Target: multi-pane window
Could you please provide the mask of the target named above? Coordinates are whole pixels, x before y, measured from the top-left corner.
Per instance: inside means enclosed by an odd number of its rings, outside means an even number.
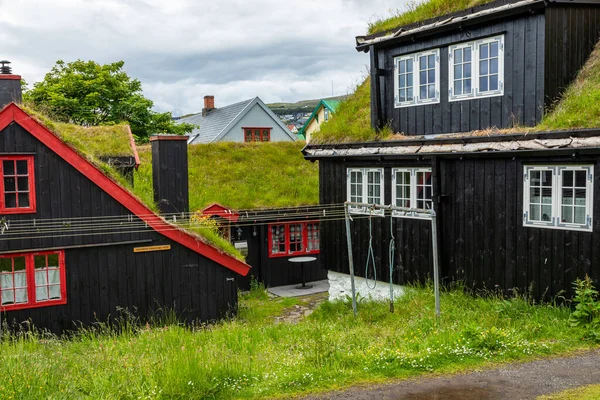
[[[397,207],[416,208],[429,210],[433,208],[432,191],[431,169],[427,168],[394,168],[392,171],[392,198],[393,204]],[[410,213],[398,211],[394,211],[393,216],[406,216]],[[414,217],[414,212],[409,215]]]
[[[312,221],[308,222],[297,222],[270,224],[268,237],[269,243],[269,257],[275,257],[319,253],[319,227],[318,222]]]
[[[439,49],[402,56],[394,58],[395,67],[394,65],[395,106],[398,107],[429,103],[435,103],[439,102]]]
[[[35,212],[35,201],[33,156],[2,156],[0,160],[0,212],[11,214]]]
[[[523,217],[525,226],[540,226],[554,228],[592,231],[593,167],[589,165],[579,166],[555,166],[526,166],[524,173],[524,206]]]
[[[324,107],[324,121],[328,121],[329,119],[329,109],[326,107]]]
[[[351,168],[347,170],[347,199],[352,202],[372,205],[375,204],[382,205],[384,196],[383,168]],[[370,207],[366,206],[350,206],[350,212],[371,213]],[[373,214],[382,214],[384,210],[372,210]]]
[[[450,86],[448,91],[450,101],[455,101],[473,97],[486,97],[503,95],[504,57],[504,36],[498,36],[480,40],[449,46],[449,78]]]
[[[0,311],[53,305],[66,303],[64,252],[60,251],[6,255],[0,256]]]
[[[244,142],[270,142],[270,134],[271,128],[243,128],[244,132]]]

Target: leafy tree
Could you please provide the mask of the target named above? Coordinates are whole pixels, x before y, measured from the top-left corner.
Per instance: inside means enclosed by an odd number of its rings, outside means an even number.
[[[186,134],[195,127],[190,124],[174,124],[170,112],[160,113],[152,111],[153,102],[143,96],[140,80],[130,78],[123,70],[124,61],[120,61],[105,65],[101,65],[93,61],[85,61],[79,60],[67,63],[59,59],[43,81],[34,84],[33,88],[24,93],[24,100],[40,111],[61,122],[69,122],[86,126],[115,124],[125,121],[130,124],[133,134],[141,141],[147,141],[150,134],[159,133]]]

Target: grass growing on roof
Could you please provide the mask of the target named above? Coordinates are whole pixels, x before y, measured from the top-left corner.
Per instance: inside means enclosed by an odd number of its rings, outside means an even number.
[[[83,331],[71,339],[54,339],[30,333],[19,336],[5,337],[0,342],[0,377],[0,397],[18,399],[41,398],[65,399],[76,398],[267,398],[340,388],[359,383],[418,376],[430,373],[447,373],[488,366],[494,363],[530,359],[534,357],[592,347],[591,343],[580,340],[584,331],[568,324],[569,308],[534,305],[522,298],[472,297],[461,288],[442,292],[442,318],[439,325],[435,321],[433,289],[429,286],[409,288],[406,295],[396,300],[394,314],[390,314],[386,303],[360,301],[358,318],[353,318],[351,306],[348,302],[324,303],[312,315],[296,324],[274,323],[274,318],[298,300],[270,300],[260,289],[240,298],[240,312],[238,318],[193,330],[171,323],[154,327],[126,325],[124,329],[115,330],[105,329],[98,333]]]
[[[476,6],[491,2],[492,0],[429,0],[421,3],[418,3],[414,1],[410,2],[406,10],[397,9],[392,11],[392,16],[387,18],[383,18],[369,24],[368,29],[369,34],[379,33],[405,25],[423,21]]]
[[[318,203],[318,164],[305,161],[301,153],[304,143],[298,142],[246,143],[221,142],[217,143],[192,145],[188,147],[189,188],[190,210],[196,211],[216,202],[233,209],[241,209],[311,205]],[[141,165],[135,176],[135,193],[144,200],[152,198],[152,183],[151,150],[149,146],[139,147]]]

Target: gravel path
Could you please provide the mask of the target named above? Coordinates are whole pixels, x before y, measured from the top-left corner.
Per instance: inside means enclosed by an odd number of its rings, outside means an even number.
[[[600,349],[568,357],[550,358],[531,362],[510,364],[494,369],[455,375],[405,380],[390,384],[354,387],[344,391],[325,393],[303,398],[307,400],[341,399],[360,400],[382,399],[389,400],[403,399],[418,400],[432,399],[457,400],[504,399],[534,399],[539,396],[558,392],[571,388],[600,383]]]

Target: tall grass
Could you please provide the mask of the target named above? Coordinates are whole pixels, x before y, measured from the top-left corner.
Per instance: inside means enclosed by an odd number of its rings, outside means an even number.
[[[568,324],[569,309],[544,305],[533,306],[525,300],[469,296],[460,288],[442,294],[442,320],[436,323],[432,288],[409,288],[406,295],[396,300],[394,315],[389,313],[387,303],[359,302],[359,316],[354,318],[348,302],[325,303],[305,320],[295,324],[273,323],[273,317],[298,300],[270,300],[259,290],[241,298],[240,317],[213,325],[190,329],[175,324],[126,330],[126,334],[91,333],[84,331],[70,339],[50,339],[31,334],[6,337],[0,344],[0,398],[47,398],[60,399],[83,398],[256,398],[338,388],[359,382],[407,377],[434,372],[451,372],[498,362],[523,359],[590,346],[581,340],[582,330]]]

